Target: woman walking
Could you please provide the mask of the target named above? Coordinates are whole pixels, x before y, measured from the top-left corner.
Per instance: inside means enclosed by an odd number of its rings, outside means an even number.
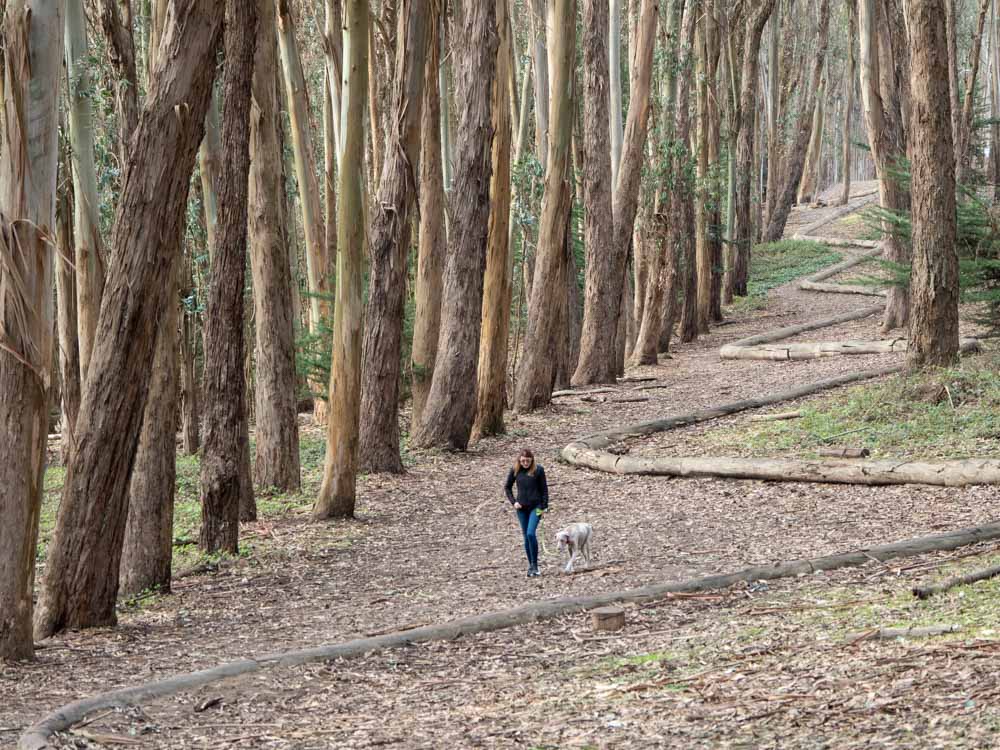
[[[540,575],[538,568],[538,543],[536,533],[542,514],[548,507],[548,487],[543,467],[535,463],[532,451],[524,448],[509,473],[505,485],[506,496],[516,511],[523,535],[525,551],[529,562],[528,577],[535,577]],[[512,490],[516,484],[517,488],[516,498]]]

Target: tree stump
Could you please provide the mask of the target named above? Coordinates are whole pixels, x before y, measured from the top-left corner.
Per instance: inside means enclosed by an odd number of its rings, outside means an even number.
[[[625,616],[624,609],[620,607],[609,606],[595,609],[591,611],[592,619],[592,628],[596,631],[616,631],[622,629],[625,624]]]

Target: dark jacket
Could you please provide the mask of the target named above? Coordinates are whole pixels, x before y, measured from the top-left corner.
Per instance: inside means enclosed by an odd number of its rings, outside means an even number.
[[[512,505],[515,501],[521,504],[522,508],[530,510],[538,507],[544,510],[548,508],[548,487],[543,467],[535,463],[534,474],[519,467],[516,475],[513,469],[509,471],[505,486],[505,490],[508,500]],[[512,489],[517,484],[517,494],[516,499]]]

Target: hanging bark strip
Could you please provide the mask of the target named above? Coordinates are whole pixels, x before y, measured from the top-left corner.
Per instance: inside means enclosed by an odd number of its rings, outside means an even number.
[[[54,234],[56,214],[56,180],[58,160],[58,101],[61,69],[62,3],[39,0],[17,0],[11,5],[3,26],[3,127],[0,131],[0,293],[0,497],[0,637],[0,660],[32,658],[34,650],[31,630],[34,570],[49,423],[48,406],[53,348],[53,255],[50,237]]]
[[[365,246],[364,224],[356,219],[363,210],[362,177],[364,138],[363,122],[367,84],[367,70],[369,10],[367,0],[349,0],[345,8],[344,39],[345,62],[344,83],[342,90],[342,123],[344,127],[338,182],[338,249],[333,349],[329,387],[330,418],[327,424],[327,439],[323,482],[313,510],[313,518],[351,517],[355,508],[361,380],[363,263]]]
[[[273,668],[357,658],[376,652],[422,643],[454,640],[463,636],[496,631],[586,611],[613,604],[668,601],[677,595],[720,590],[742,583],[795,577],[934,552],[947,551],[1000,538],[1000,522],[864,548],[853,551],[746,568],[735,572],[592,595],[568,597],[531,603],[510,609],[476,615],[458,620],[339,643],[229,662],[213,668],[179,675],[138,686],[106,692],[61,706],[25,730],[18,740],[18,750],[47,750],[52,735],[64,731],[98,711],[128,705],[139,705],[229,678]]]
[[[443,298],[450,302],[442,308],[436,365],[421,425],[411,437],[414,446],[464,450],[467,446],[473,424],[476,401],[476,370],[480,341],[483,283],[492,168],[491,155],[492,126],[491,108],[498,44],[495,0],[471,0],[455,19],[452,32],[461,65],[456,68],[456,95],[460,112],[454,184],[454,194],[459,197],[452,206],[448,253],[443,284]]]
[[[362,471],[402,473],[403,468],[400,453],[398,414],[402,335],[410,228],[409,213],[416,195],[419,168],[427,28],[428,0],[403,0],[398,9],[397,43],[391,114],[377,199],[371,209],[369,282],[363,343],[359,466]]]
[[[201,139],[215,68],[214,62],[223,10],[214,0],[177,0],[155,69],[152,87],[132,144],[135,159],[147,168],[130,170],[126,176],[112,234],[112,254],[90,372],[84,388],[76,435],[76,450],[67,469],[60,508],[42,587],[34,634],[41,638],[68,627],[88,627],[114,623],[121,549],[127,509],[127,491],[151,374],[153,333],[165,305],[166,276],[176,245],[176,232],[184,212],[197,147]]]

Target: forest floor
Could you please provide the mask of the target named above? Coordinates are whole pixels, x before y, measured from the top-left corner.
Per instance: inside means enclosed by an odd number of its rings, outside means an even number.
[[[12,745],[23,728],[59,705],[101,691],[145,682],[239,658],[397,630],[561,596],[605,592],[843,551],[995,521],[996,488],[877,487],[616,476],[572,468],[557,460],[561,447],[579,435],[770,392],[887,362],[897,354],[834,357],[802,362],[719,361],[718,347],[745,336],[859,308],[872,298],[803,292],[788,279],[766,292],[765,306],[747,305],[698,342],[677,345],[658,365],[629,371],[665,387],[640,391],[649,401],[618,403],[562,398],[538,413],[508,418],[508,435],[481,441],[464,454],[408,453],[406,475],[362,477],[356,519],[315,525],[308,517],[322,459],[322,432],[304,426],[304,487],[301,494],[261,498],[262,521],[242,527],[243,555],[212,570],[177,578],[169,595],[149,596],[122,608],[118,628],[62,634],[43,643],[33,664],[0,665],[0,746]],[[63,747],[461,748],[664,747],[987,747],[1000,729],[1000,636],[996,635],[999,583],[985,582],[918,603],[908,592],[913,585],[1000,561],[1000,544],[987,544],[953,553],[930,555],[629,607],[625,631],[596,635],[583,614],[498,632],[371,655],[363,659],[260,672],[126,710],[105,712],[60,738]],[[508,467],[524,445],[531,446],[548,473],[553,502],[543,525],[542,577],[527,580],[517,524],[501,490]],[[571,521],[588,521],[595,528],[596,565],[574,575],[561,575],[552,535]],[[911,624],[955,624],[963,631],[927,639],[848,641],[847,634]],[[674,431],[662,451],[690,445],[709,456],[707,432],[737,428],[724,420]],[[1000,427],[993,423],[940,455],[975,447],[978,455],[997,455]],[[877,319],[871,318],[802,338],[877,337]],[[849,421],[862,413],[818,402],[833,395],[772,409],[810,408]],[[788,233],[816,219],[816,211],[797,211]],[[964,359],[963,368],[994,361],[989,353]],[[735,452],[747,439],[738,431],[727,442]],[[636,449],[654,450],[661,435]],[[993,399],[988,387],[975,398]]]

